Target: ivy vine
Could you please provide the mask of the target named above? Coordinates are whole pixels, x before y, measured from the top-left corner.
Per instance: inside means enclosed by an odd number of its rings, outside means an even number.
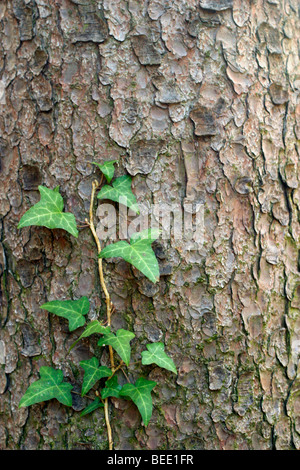
[[[123,329],[111,332],[111,317],[114,309],[105,281],[102,265],[103,258],[120,257],[143,273],[151,282],[156,283],[159,279],[159,269],[157,260],[151,245],[159,236],[158,230],[144,230],[133,235],[129,242],[121,241],[102,247],[94,226],[93,213],[95,194],[99,200],[107,199],[117,202],[121,202],[138,214],[139,210],[135,196],[131,189],[131,177],[127,175],[116,178],[113,182],[115,160],[100,164],[93,162],[102,172],[101,182],[93,181],[90,203],[89,218],[85,220],[92,233],[97,247],[99,280],[105,297],[106,307],[106,321],[95,320],[88,323],[79,337],[71,347],[70,350],[83,338],[93,335],[100,335],[97,345],[101,348],[108,347],[110,362],[110,367],[100,365],[96,357],[80,362],[80,366],[84,371],[81,395],[86,397],[99,381],[103,386],[96,390],[94,397],[87,396],[93,401],[80,414],[84,416],[100,408],[104,408],[104,414],[107,428],[109,449],[113,450],[113,439],[109,416],[109,398],[113,397],[117,398],[122,397],[132,400],[140,412],[144,425],[147,426],[152,416],[152,391],[157,383],[140,376],[134,384],[129,382],[122,386],[115,375],[118,370],[130,366],[131,347],[130,343],[135,336],[133,332]],[[35,225],[44,226],[50,229],[63,229],[78,238],[78,231],[74,214],[63,211],[64,203],[58,187],[52,190],[43,186],[38,187],[42,199],[26,212],[20,220],[18,228]],[[64,381],[63,372],[44,365],[39,371],[41,378],[30,385],[19,403],[19,407],[25,407],[48,400],[55,399],[66,406],[72,406],[72,384]],[[86,296],[76,300],[54,300],[41,305],[42,309],[67,319],[70,333],[86,324],[86,317],[91,304]],[[165,347],[162,342],[146,344],[146,350],[141,353],[143,365],[153,364],[177,374],[174,362],[165,352]],[[108,183],[102,186],[103,174]]]

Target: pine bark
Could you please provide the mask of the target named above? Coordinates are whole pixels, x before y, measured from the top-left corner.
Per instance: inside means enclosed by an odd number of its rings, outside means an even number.
[[[0,449],[107,449],[103,410],[80,419],[79,412],[88,402],[76,394],[71,410],[54,401],[19,409],[18,404],[28,385],[37,378],[40,365],[59,367],[78,393],[83,375],[78,363],[98,352],[94,340],[83,341],[67,355],[69,347],[80,334],[69,333],[66,322],[38,308],[45,301],[89,296],[91,303],[90,320],[106,307],[98,280],[96,250],[89,230],[81,228],[78,240],[61,231],[34,227],[18,230],[17,225],[22,214],[39,199],[38,186],[59,187],[67,208],[80,222],[87,218],[92,181],[98,173],[89,162],[116,159],[121,162],[116,174],[130,173],[133,177],[133,189],[140,203],[204,203],[205,241],[201,250],[189,252],[187,240],[166,240],[156,245],[161,271],[160,283],[153,285],[122,261],[105,262],[105,273],[116,312],[112,319],[113,327],[134,330],[133,361],[138,361],[146,343],[162,340],[178,368],[178,376],[155,367],[143,368],[156,383],[153,419],[145,429],[135,406],[124,400],[116,400],[110,410],[116,449],[300,449],[300,331],[299,206],[300,72],[298,51],[300,25],[298,0],[102,0],[6,0],[0,2],[0,182],[1,241],[0,256],[1,303],[0,360]],[[141,370],[137,363],[130,372],[135,380]]]

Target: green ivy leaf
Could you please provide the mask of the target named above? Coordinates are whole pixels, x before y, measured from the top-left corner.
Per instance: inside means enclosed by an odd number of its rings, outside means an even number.
[[[90,322],[85,329],[81,335],[71,346],[68,352],[69,353],[74,347],[82,338],[91,336],[93,334],[108,334],[110,331],[110,327],[105,327],[97,320],[93,320],[95,321]]]
[[[129,397],[135,404],[138,408],[144,422],[145,426],[147,426],[152,415],[152,399],[151,392],[155,386],[157,382],[147,380],[143,378],[139,378],[136,382],[135,385],[131,384],[125,384],[120,392],[120,396]]]
[[[108,367],[102,366],[99,367],[99,363],[98,358],[94,357],[90,359],[82,361],[79,364],[85,371],[81,395],[84,396],[95,384],[99,380],[104,377],[109,377],[112,375],[112,371]]]
[[[44,309],[61,317],[65,318],[69,320],[69,330],[72,331],[84,325],[86,320],[84,316],[88,313],[90,305],[88,298],[84,296],[77,300],[68,300],[60,301],[56,300],[45,303],[40,308]]]
[[[102,199],[108,199],[116,202],[120,202],[125,205],[129,208],[133,210],[137,214],[139,214],[139,210],[137,202],[135,197],[131,189],[131,183],[132,179],[129,175],[125,175],[116,179],[112,184],[112,186],[108,185],[104,185],[98,193],[97,198]],[[122,200],[119,199],[122,197]]]
[[[80,416],[84,416],[94,411],[99,408],[104,406],[102,402],[101,402],[99,397],[96,397],[94,401],[89,405],[81,412]]]
[[[159,279],[159,268],[157,259],[151,245],[159,236],[159,231],[154,229],[147,229],[132,236],[129,244],[125,241],[120,241],[109,245],[104,248],[98,256],[102,258],[120,257],[134,266],[146,276],[151,282],[156,283]]]
[[[98,344],[99,346],[110,345],[112,346],[127,366],[129,365],[131,350],[130,346],[130,342],[136,335],[128,330],[120,329],[116,331],[116,335],[113,333],[106,334],[99,340]]]
[[[97,320],[93,320],[95,321],[90,322],[85,329],[79,338],[80,339],[91,336],[93,334],[106,334],[110,333],[110,327],[106,327]]]
[[[22,217],[18,225],[18,228],[35,225],[38,226],[44,226],[50,229],[64,229],[75,237],[78,237],[78,232],[74,215],[71,213],[62,212],[64,207],[63,199],[59,192],[58,187],[53,190],[42,186],[38,187],[41,197],[40,201],[30,208]]]
[[[114,397],[119,398],[120,394],[120,390],[122,389],[122,386],[118,384],[118,381],[116,376],[111,377],[113,378],[107,380],[105,384],[105,388],[102,389],[101,394],[102,398],[105,399],[109,397]]]
[[[111,181],[114,175],[114,165],[117,161],[118,160],[113,160],[111,161],[107,161],[102,164],[100,164],[96,162],[92,162],[93,164],[97,166],[104,175],[108,183]]]
[[[72,385],[63,381],[63,373],[61,370],[57,370],[47,366],[40,367],[40,379],[32,383],[27,390],[21,399],[18,407],[25,407],[37,403],[49,400],[54,398],[66,406],[72,406],[72,398],[71,393]]]
[[[168,356],[164,351],[164,344],[160,342],[156,343],[148,344],[146,346],[148,350],[141,353],[142,357],[142,365],[146,365],[154,363],[158,365],[159,367],[164,368],[173,372],[177,375],[177,371],[174,363],[172,359],[168,357]]]

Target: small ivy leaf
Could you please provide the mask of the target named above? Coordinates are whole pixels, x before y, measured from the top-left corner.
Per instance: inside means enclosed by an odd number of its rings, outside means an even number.
[[[122,386],[118,384],[118,381],[116,376],[111,377],[113,378],[107,380],[105,384],[105,388],[102,389],[101,394],[102,398],[105,399],[109,397],[112,397],[119,398],[120,394],[120,390],[122,389]]]
[[[144,422],[145,426],[147,426],[152,415],[152,399],[151,392],[156,385],[156,382],[144,379],[145,378],[140,378],[136,381],[135,385],[131,384],[125,384],[120,392],[120,396],[129,397],[135,404],[138,408]]]
[[[159,268],[157,259],[151,245],[159,236],[159,231],[154,229],[147,229],[133,235],[130,240],[130,245],[125,241],[120,241],[109,245],[104,248],[98,256],[102,258],[120,257],[134,266],[146,276],[151,282],[156,283],[159,279]]]
[[[112,184],[112,186],[108,185],[104,185],[98,193],[97,198],[102,199],[107,199],[124,204],[126,206],[131,209],[137,214],[139,214],[139,210],[137,202],[135,197],[131,189],[131,183],[132,179],[129,175],[125,175],[116,179]]]
[[[95,397],[97,398],[81,412],[80,416],[84,416],[94,411],[99,408],[104,406],[102,402],[101,402],[99,397]]]
[[[110,333],[110,327],[106,327],[97,320],[94,320],[88,324],[84,331],[79,338],[80,339],[84,338],[82,337],[87,337],[92,335],[93,334],[106,334]]]
[[[136,335],[128,330],[120,329],[115,333],[117,334],[111,333],[105,335],[99,340],[98,345],[100,346],[107,345],[111,345],[115,350],[127,366],[129,365],[131,350],[130,346],[130,342]]]
[[[69,300],[59,301],[57,300],[48,302],[39,307],[52,313],[64,318],[68,319],[69,323],[69,330],[72,331],[84,325],[86,320],[84,316],[89,312],[90,304],[88,298],[84,296],[77,300]]]
[[[110,327],[105,327],[97,320],[93,320],[95,321],[90,322],[85,329],[81,335],[71,346],[68,352],[69,355],[69,353],[74,347],[82,338],[91,336],[93,334],[108,334],[110,331]]]
[[[32,383],[27,390],[21,399],[18,407],[24,407],[55,398],[64,405],[68,406],[72,406],[72,397],[71,393],[72,385],[63,381],[63,373],[61,370],[57,370],[47,366],[40,367],[40,379]]]
[[[90,359],[82,361],[79,364],[85,371],[81,395],[84,396],[95,384],[99,380],[104,377],[109,377],[112,375],[112,371],[108,367],[102,366],[99,367],[99,363],[98,358],[94,357]]]
[[[41,197],[40,201],[30,208],[22,217],[18,225],[19,229],[24,227],[33,225],[40,226],[44,226],[50,229],[64,229],[75,237],[78,237],[78,232],[76,224],[75,216],[71,213],[62,212],[64,207],[63,199],[59,192],[59,188],[57,187],[53,190],[42,186],[38,187]]]
[[[146,346],[148,350],[141,353],[142,357],[142,364],[145,365],[152,364],[156,364],[160,367],[171,371],[177,374],[177,370],[173,361],[164,351],[164,344],[159,342],[157,343],[147,344]]]
[[[111,181],[114,175],[114,165],[117,161],[118,160],[113,160],[111,161],[107,161],[102,164],[100,164],[96,162],[92,162],[93,164],[97,166],[104,175],[108,183]]]

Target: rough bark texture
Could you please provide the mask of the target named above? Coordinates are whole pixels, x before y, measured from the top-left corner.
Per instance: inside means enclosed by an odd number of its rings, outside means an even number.
[[[106,449],[107,439],[102,410],[81,419],[78,415],[86,402],[76,394],[73,409],[62,407],[55,400],[19,410],[18,403],[29,384],[38,378],[39,366],[49,364],[61,369],[79,392],[83,372],[77,364],[98,349],[93,341],[84,341],[66,357],[68,348],[79,332],[69,333],[66,322],[38,308],[46,300],[90,297],[92,306],[89,318],[94,319],[103,302],[98,280],[94,242],[88,229],[81,229],[78,240],[61,231],[34,227],[17,231],[17,224],[22,214],[39,199],[37,185],[59,186],[67,207],[81,222],[87,216],[91,183],[97,172],[87,161],[121,160],[118,174],[133,174],[133,187],[139,202],[203,202],[205,206],[205,242],[201,251],[188,251],[186,240],[161,242],[156,247],[161,269],[161,283],[153,285],[123,262],[105,262],[105,270],[116,311],[112,324],[134,330],[133,360],[138,361],[146,342],[162,340],[179,369],[179,376],[151,366],[149,378],[156,380],[153,419],[145,429],[135,406],[124,400],[116,400],[111,412],[116,449],[300,449],[300,330],[299,207],[300,203],[298,162],[300,130],[299,7],[297,0],[102,0],[10,0],[0,2],[0,89],[1,215],[1,226],[0,439],[1,449]],[[136,378],[141,366],[135,365],[130,376]]]

